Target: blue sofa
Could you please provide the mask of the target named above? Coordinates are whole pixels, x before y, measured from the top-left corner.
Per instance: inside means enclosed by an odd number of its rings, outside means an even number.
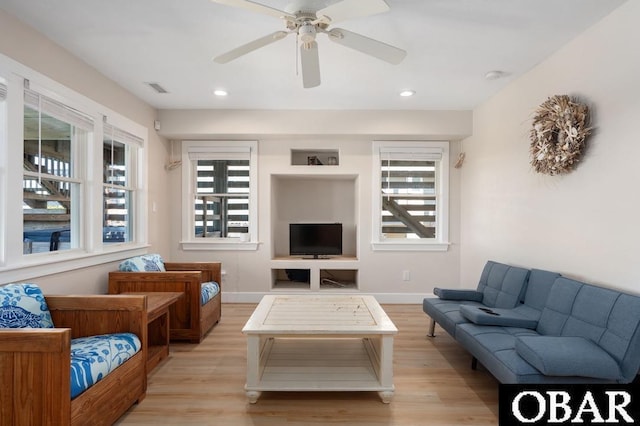
[[[476,290],[433,290],[438,297],[423,299],[423,310],[457,340],[481,364],[502,383],[628,383],[634,380],[640,368],[640,297],[570,279],[549,271],[531,269],[523,283],[520,299],[513,307],[490,305],[482,302],[492,300],[486,297],[487,288],[485,279],[481,277],[480,284]],[[502,271],[512,270],[509,266],[489,261],[483,271],[483,276],[497,268]],[[512,294],[517,286],[511,281]]]

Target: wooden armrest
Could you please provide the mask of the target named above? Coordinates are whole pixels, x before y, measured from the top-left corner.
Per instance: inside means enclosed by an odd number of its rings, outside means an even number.
[[[0,329],[0,377],[3,389],[0,395],[0,424],[70,424],[70,348],[71,330],[64,328],[60,329],[51,328],[47,329]]]
[[[186,281],[190,280],[194,281],[201,282],[203,278],[201,271],[193,270],[188,270],[184,271],[149,272],[109,272],[109,280],[128,281]]]
[[[140,295],[66,295],[62,296],[56,295],[49,296],[45,294],[45,298],[52,316],[53,322],[56,327],[66,327],[71,328],[73,338],[112,333],[129,332],[136,334],[144,343],[146,339],[147,307],[146,296]]]
[[[166,271],[175,271],[198,270],[203,272],[203,282],[215,281],[220,285],[222,284],[221,271],[221,262],[166,262],[164,263]]]
[[[0,353],[17,352],[35,353],[42,352],[59,353],[70,352],[71,331],[67,328],[50,328],[34,329],[21,328],[17,329],[0,329]]]

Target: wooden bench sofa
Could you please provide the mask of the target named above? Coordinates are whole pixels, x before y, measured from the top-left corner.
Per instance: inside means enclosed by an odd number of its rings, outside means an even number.
[[[221,319],[221,295],[222,291],[221,262],[164,262],[160,256],[155,254],[137,256],[136,262],[141,259],[147,264],[151,264],[150,269],[160,268],[157,270],[145,270],[141,267],[133,268],[126,267],[121,264],[120,271],[109,272],[109,283],[108,290],[109,294],[156,292],[183,292],[185,296],[172,305],[169,310],[170,314],[170,337],[172,341],[187,341],[198,344],[210,330]],[[201,303],[202,285],[211,282],[217,283],[219,291],[212,299],[203,304]]]
[[[79,295],[75,296],[44,296],[56,328],[0,328],[0,425],[111,425],[135,403],[145,398],[147,385],[146,362],[147,337],[146,296]],[[71,400],[70,367],[70,343],[73,338],[123,332],[130,332],[138,336],[142,344],[141,350],[75,398]]]

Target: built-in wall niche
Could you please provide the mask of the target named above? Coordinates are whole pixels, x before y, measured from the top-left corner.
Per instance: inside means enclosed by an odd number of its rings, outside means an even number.
[[[343,257],[357,258],[357,230],[356,226],[357,186],[357,175],[317,175],[272,175],[271,203],[272,207],[272,250],[273,258],[289,257],[289,223],[343,223]]]
[[[335,166],[339,165],[340,158],[339,157],[339,151],[336,149],[291,149],[291,165],[301,165],[320,166],[322,165]]]

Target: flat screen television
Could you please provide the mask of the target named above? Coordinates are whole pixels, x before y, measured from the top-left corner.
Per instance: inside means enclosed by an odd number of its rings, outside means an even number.
[[[289,229],[289,247],[291,256],[313,256],[313,258],[340,255],[342,254],[342,223],[291,223]]]

